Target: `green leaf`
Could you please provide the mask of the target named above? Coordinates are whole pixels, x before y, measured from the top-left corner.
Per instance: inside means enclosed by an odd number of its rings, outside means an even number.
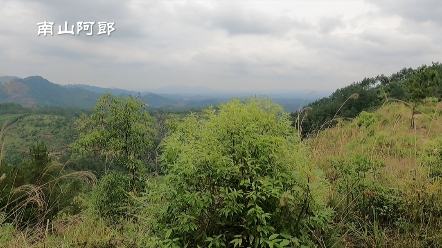
[[[280,235],[278,234],[274,234],[270,236],[269,239],[270,240],[272,240],[278,237]]]
[[[283,247],[289,245],[290,241],[286,239],[283,240],[278,244]]]
[[[167,231],[165,235],[166,240],[167,239],[171,237],[172,231],[172,229],[171,229],[167,230]]]

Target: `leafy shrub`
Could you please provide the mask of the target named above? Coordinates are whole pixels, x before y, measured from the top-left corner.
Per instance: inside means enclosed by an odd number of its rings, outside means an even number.
[[[433,178],[440,178],[442,175],[442,137],[433,140],[427,144],[425,146],[423,150],[421,158],[424,165],[428,166],[429,172],[429,176]]]
[[[366,201],[362,208],[364,208],[364,212],[368,214],[370,220],[376,217],[380,222],[385,223],[392,223],[396,221],[401,217],[402,213],[403,212],[399,210],[403,203],[403,198],[402,198],[399,190],[391,188],[386,188],[382,186],[378,185],[373,185],[364,190],[363,195]]]
[[[165,140],[162,160],[166,174],[161,194],[163,199],[152,200],[146,204],[162,203],[155,213],[156,219],[155,234],[164,242],[181,247],[207,246],[212,247],[236,247],[297,246],[301,244],[313,245],[314,239],[312,233],[320,233],[328,228],[332,213],[325,203],[326,182],[323,178],[322,171],[313,168],[296,132],[290,126],[290,121],[280,106],[263,99],[251,98],[242,102],[237,99],[220,106],[219,110],[207,109],[199,119],[193,114],[177,126],[176,131]]]
[[[364,111],[362,111],[357,118],[356,121],[357,126],[365,128],[367,128],[378,121],[378,119],[376,115],[375,114]]]
[[[436,97],[428,97],[426,98],[422,101],[426,104],[434,104],[438,102],[440,100]]]
[[[402,199],[399,191],[394,189],[385,187],[376,182],[379,175],[379,169],[385,166],[383,162],[377,159],[369,158],[361,154],[357,154],[352,157],[344,159],[331,159],[330,163],[334,170],[334,175],[336,182],[337,189],[340,195],[344,196],[345,204],[344,208],[347,212],[352,211],[364,219],[373,219],[376,217],[377,220],[384,223],[389,223],[399,218],[400,214],[399,207],[402,203]]]
[[[110,220],[117,220],[122,217],[125,217],[127,213],[127,208],[131,202],[131,197],[128,195],[131,189],[131,178],[129,175],[121,173],[122,172],[113,171],[102,178],[99,182],[98,186],[94,189],[93,196],[93,206],[98,212],[100,216],[108,218]]]
[[[7,244],[13,240],[14,238],[14,230],[15,232],[14,226],[10,223],[5,223],[6,215],[4,212],[0,212],[0,244]]]

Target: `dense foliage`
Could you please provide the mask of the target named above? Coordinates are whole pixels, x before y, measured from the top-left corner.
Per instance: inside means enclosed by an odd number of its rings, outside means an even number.
[[[431,69],[426,66],[422,66],[415,71],[408,79],[406,82],[406,89],[409,96],[412,106],[411,127],[414,128],[415,114],[416,108],[418,104],[422,103],[424,99],[428,97],[433,96],[436,89],[441,80],[437,71],[433,69]]]
[[[314,239],[310,232],[320,233],[329,227],[331,212],[325,205],[324,192],[326,185],[320,170],[315,170],[307,158],[296,132],[290,126],[290,122],[287,115],[283,113],[281,107],[263,99],[251,98],[242,102],[237,99],[219,107],[219,110],[208,109],[200,116],[193,115],[186,118],[164,142],[164,153],[162,160],[166,173],[164,180],[164,190],[161,194],[164,199],[163,206],[158,214],[158,234],[167,239],[174,240],[173,244],[179,247],[192,247],[209,245],[211,247],[263,247],[276,245],[280,247],[297,244],[311,244]]]
[[[152,120],[145,108],[146,104],[140,100],[130,97],[116,97],[110,94],[105,94],[100,98],[91,115],[83,114],[81,118],[77,121],[77,129],[80,134],[79,139],[73,144],[74,152],[81,155],[94,154],[103,156],[111,165],[124,168],[129,172],[132,177],[132,184],[144,173],[143,157],[152,146],[152,141],[155,131],[152,126]]]

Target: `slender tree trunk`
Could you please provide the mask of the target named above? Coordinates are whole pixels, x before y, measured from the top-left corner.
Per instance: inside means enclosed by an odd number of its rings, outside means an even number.
[[[411,123],[410,123],[411,125],[412,130],[415,126],[415,110],[417,106],[417,104],[414,104],[412,110]]]

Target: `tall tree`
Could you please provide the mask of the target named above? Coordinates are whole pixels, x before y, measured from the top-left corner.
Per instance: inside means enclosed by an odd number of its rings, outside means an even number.
[[[409,94],[409,99],[412,105],[411,128],[414,128],[415,124],[415,115],[417,106],[422,103],[425,98],[430,96],[434,91],[440,80],[438,72],[429,68],[425,64],[417,69],[413,75],[408,79],[406,84],[406,88]]]
[[[142,101],[136,98],[130,97],[117,97],[109,93],[102,96],[95,107],[93,113],[89,115],[82,115],[80,119],[76,122],[78,131],[80,136],[73,146],[75,153],[83,155],[90,154],[104,155],[106,161],[115,166],[124,168],[129,172],[132,177],[132,187],[134,187],[135,180],[139,177],[144,168],[142,158],[153,144],[152,140],[155,132],[152,126],[152,120],[146,109],[146,104]]]

